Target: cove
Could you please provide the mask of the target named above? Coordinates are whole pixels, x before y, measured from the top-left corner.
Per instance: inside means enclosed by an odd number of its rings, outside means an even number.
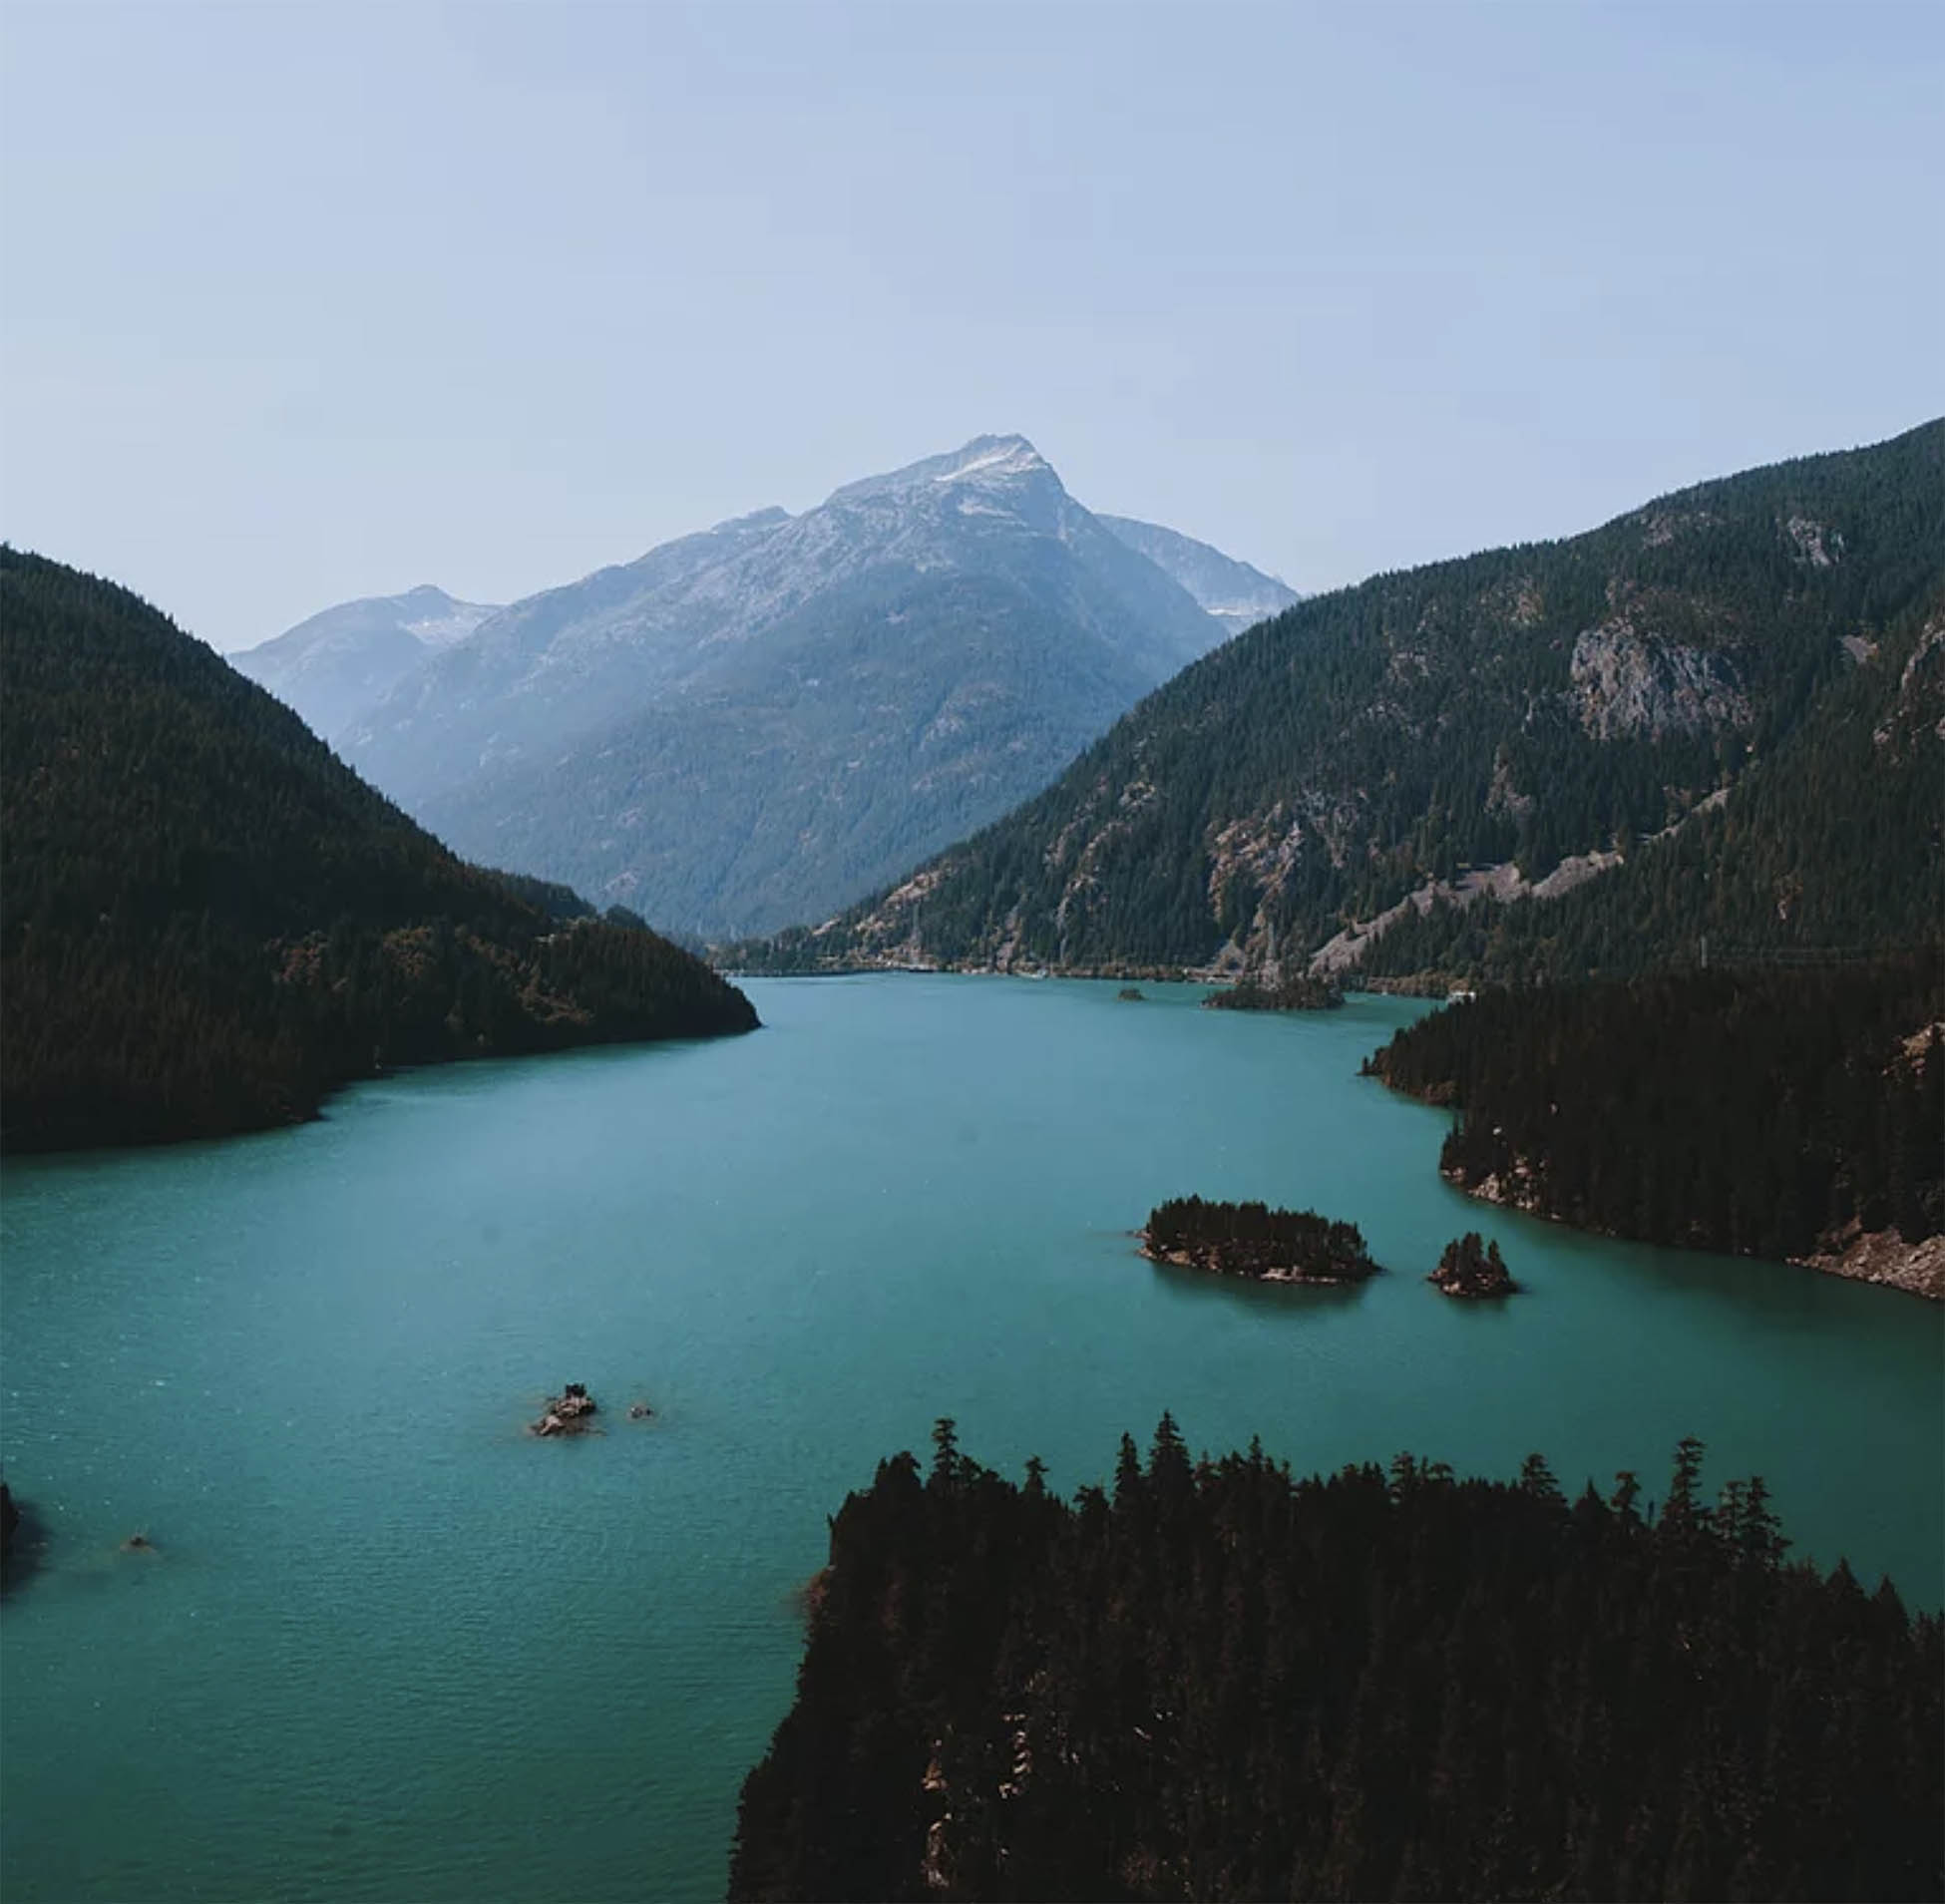
[[[1935,1608],[1945,1593],[1945,1316],[1911,1298],[1790,1269],[1603,1242],[1468,1201],[1435,1175],[1446,1117],[1356,1076],[1359,1061],[1420,1006],[1376,997],[1289,1019],[1201,1011],[1199,988],[1154,986],[1129,1003],[1108,983],[893,975],[751,984],[767,1029],[749,1038],[431,1070],[357,1088],[314,1125],[215,1145],[9,1163],[0,1179],[1,1391],[8,1479],[45,1523],[47,1546],[0,1611],[0,1889],[9,1899],[720,1897],[739,1782],[789,1702],[801,1637],[796,1596],[823,1559],[826,1516],[879,1460],[954,1414],[969,1455],[1011,1470],[1037,1452],[1062,1490],[1107,1476],[1123,1428],[1144,1441],[1167,1406],[1196,1450],[1262,1441],[1302,1471],[1410,1451],[1499,1476],[1540,1448],[1570,1490],[1628,1466],[1659,1496],[1678,1435],[1709,1442],[1709,1485],[1758,1469],[1799,1549]],[[1312,1206],[1359,1223],[1385,1275],[1351,1290],[1261,1289],[1148,1266],[1129,1237],[1155,1202],[1184,1193]],[[1471,1228],[1497,1239],[1528,1295],[1488,1308],[1444,1301],[1421,1280],[1449,1237]],[[523,1425],[564,1380],[584,1380],[603,1403],[605,1435],[536,1443]]]

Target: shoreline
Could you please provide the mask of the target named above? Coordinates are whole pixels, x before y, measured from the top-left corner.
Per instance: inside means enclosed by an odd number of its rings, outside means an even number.
[[[1914,1244],[1905,1242],[1894,1229],[1865,1234],[1853,1225],[1844,1236],[1841,1249],[1785,1258],[1743,1256],[1739,1260],[1782,1264],[1904,1293],[1928,1302],[1945,1303],[1945,1235],[1935,1235]],[[1521,1162],[1512,1181],[1503,1183],[1497,1172],[1471,1185],[1456,1173],[1440,1167],[1440,1177],[1469,1197],[1587,1235],[1643,1244],[1646,1240],[1573,1222],[1542,1207],[1531,1194],[1519,1195],[1518,1186],[1530,1182],[1530,1167]],[[1703,1254],[1731,1254],[1683,1244],[1650,1245],[1646,1247],[1694,1250]]]
[[[1356,1288],[1369,1278],[1313,1274],[1301,1271],[1276,1268],[1262,1272],[1226,1269],[1218,1263],[1202,1260],[1189,1251],[1162,1252],[1153,1248],[1145,1231],[1135,1233],[1140,1243],[1139,1256],[1154,1264],[1187,1269],[1235,1280],[1297,1287]]]

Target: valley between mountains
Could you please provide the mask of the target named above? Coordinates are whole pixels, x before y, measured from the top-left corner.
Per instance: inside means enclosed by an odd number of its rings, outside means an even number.
[[[478,860],[564,881],[681,932],[741,973],[814,973],[906,968],[1250,979],[1253,996],[1328,997],[1345,984],[1424,992],[1514,987],[1449,1011],[1371,1062],[1390,1082],[1466,1112],[1445,1167],[1472,1194],[1624,1237],[1796,1261],[1933,1296],[1945,1295],[1945,1053],[1937,937],[1945,890],[1945,421],[1880,444],[1751,470],[1658,499],[1582,536],[1443,562],[1311,598],[1175,531],[1084,510],[1025,438],[997,436],[844,488],[802,517],[766,510],[498,611],[425,590],[327,611],[237,663],[336,721],[337,742],[357,767]]]

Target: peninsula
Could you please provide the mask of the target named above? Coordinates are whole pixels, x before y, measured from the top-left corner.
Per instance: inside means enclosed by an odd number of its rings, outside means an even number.
[[[1800,968],[1751,966],[1671,971],[1632,982],[1486,989],[1400,1029],[1363,1067],[1395,1090],[1462,1113],[1442,1146],[1441,1173],[1470,1196],[1603,1234],[1798,1264],[1945,1300],[1945,993],[1935,949],[1870,960]]]

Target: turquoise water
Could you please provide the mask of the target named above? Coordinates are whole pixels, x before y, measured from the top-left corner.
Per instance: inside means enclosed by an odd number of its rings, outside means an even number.
[[[1445,1117],[1355,1076],[1359,1060],[1416,1007],[1378,998],[1295,1020],[1203,1012],[1185,987],[1124,1004],[1106,984],[907,976],[752,984],[767,1030],[744,1040],[440,1069],[356,1089],[311,1127],[195,1148],[9,1164],[0,1205],[4,1449],[12,1485],[42,1511],[48,1543],[0,1617],[0,1888],[11,1904],[54,1898],[682,1899],[720,1896],[740,1779],[789,1702],[800,1638],[795,1595],[823,1559],[825,1517],[877,1462],[954,1413],[968,1453],[1009,1469],[1037,1451],[1061,1488],[1110,1473],[1116,1437],[1172,1407],[1195,1448],[1263,1441],[1303,1470],[1410,1450],[1498,1475],[1540,1447],[1569,1485],[1638,1467],[1655,1493],[1680,1433],[1708,1439],[1712,1481],[1759,1468],[1800,1546],[1934,1606],[1945,1596],[1945,1318],[1913,1299],[1794,1271],[1596,1241],[1466,1202],[1435,1176]],[[1353,1292],[1258,1291],[1148,1267],[1126,1235],[1162,1196],[1192,1191],[1313,1205],[1360,1223],[1389,1275]],[[1418,1279],[1463,1228],[1495,1234],[1531,1294],[1493,1309],[1445,1302]],[[521,1432],[545,1390],[583,1378],[606,1405],[604,1436],[542,1444]]]

